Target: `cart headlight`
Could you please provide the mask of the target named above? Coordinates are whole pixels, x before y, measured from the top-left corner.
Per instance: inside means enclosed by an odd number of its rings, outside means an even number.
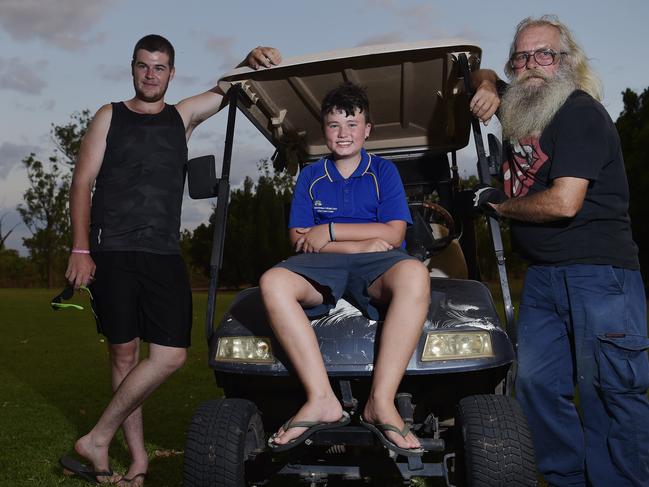
[[[489,357],[493,356],[490,333],[482,331],[476,331],[474,332],[429,332],[427,336],[422,355],[421,360],[426,361],[470,358]]]
[[[230,362],[255,363],[273,363],[274,359],[271,348],[270,339],[266,337],[246,336],[230,336],[219,338],[215,357],[215,361]]]

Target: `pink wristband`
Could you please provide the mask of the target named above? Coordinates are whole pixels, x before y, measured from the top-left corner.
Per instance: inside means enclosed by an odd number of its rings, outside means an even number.
[[[71,251],[71,253],[76,254],[90,254],[90,251],[86,249],[82,249],[74,248]]]

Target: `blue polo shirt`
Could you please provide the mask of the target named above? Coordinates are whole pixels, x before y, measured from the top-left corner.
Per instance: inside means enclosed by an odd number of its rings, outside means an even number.
[[[332,159],[324,158],[304,168],[299,175],[294,191],[288,228],[309,227],[330,222],[339,223],[386,223],[393,220],[400,220],[412,223],[402,182],[398,171],[392,162],[368,153],[362,148],[360,164],[349,178],[345,179],[339,173]]]

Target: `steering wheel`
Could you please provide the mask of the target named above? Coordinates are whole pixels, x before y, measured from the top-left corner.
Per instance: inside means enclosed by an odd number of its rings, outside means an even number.
[[[458,235],[456,232],[454,219],[448,211],[442,206],[436,203],[430,202],[414,202],[409,204],[410,211],[413,221],[413,225],[408,228],[406,234],[406,246],[409,253],[423,261],[427,258],[444,250]]]

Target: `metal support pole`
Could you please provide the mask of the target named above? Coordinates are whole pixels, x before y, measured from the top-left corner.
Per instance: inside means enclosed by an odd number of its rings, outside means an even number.
[[[240,89],[238,85],[233,85],[227,95],[229,102],[228,118],[221,175],[219,182],[217,203],[215,211],[214,229],[210,265],[210,272],[209,289],[205,325],[205,334],[208,344],[213,333],[213,326],[218,285],[219,272],[222,266],[230,190],[230,184],[229,180],[237,105]]]
[[[487,216],[488,223],[494,248],[503,300],[507,333],[515,351],[516,349],[517,337],[513,306],[506,271],[504,251],[499,223],[497,219],[491,216]],[[478,175],[481,183],[490,185],[491,177],[483,139],[478,119],[472,116],[471,122],[474,140],[478,156]],[[467,95],[470,99],[473,93],[470,77],[470,71],[466,55],[462,52],[458,57],[459,66],[463,77]],[[516,369],[515,361],[508,373],[506,393],[511,395]]]

